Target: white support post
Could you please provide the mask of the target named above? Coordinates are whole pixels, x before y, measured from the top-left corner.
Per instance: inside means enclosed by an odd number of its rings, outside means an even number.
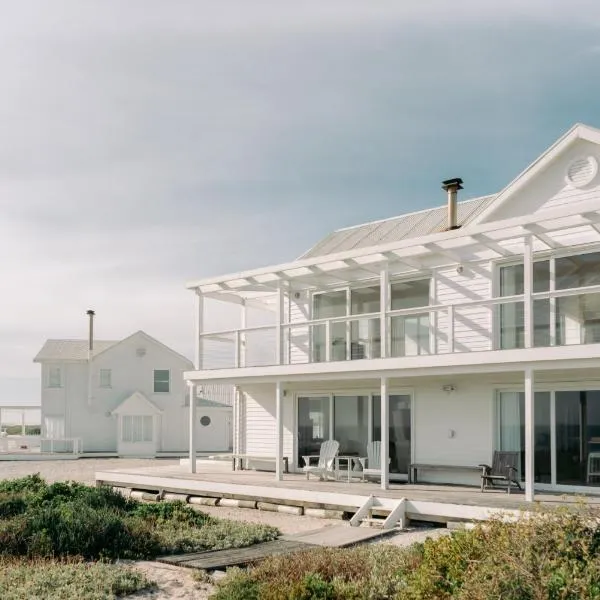
[[[448,353],[454,353],[455,349],[454,339],[455,337],[454,331],[455,327],[455,315],[454,306],[451,304],[448,308],[448,312],[447,337],[447,343]]]
[[[532,298],[533,284],[533,247],[532,236],[525,237],[524,252],[524,348],[533,348],[533,302]]]
[[[276,382],[276,481],[283,481],[283,469],[282,471],[283,463],[283,386],[281,381]]]
[[[204,341],[203,337],[204,325],[204,298],[200,290],[196,290],[195,322],[195,355],[194,366],[196,370],[201,370],[203,367]]]
[[[26,432],[26,423],[25,412],[23,409],[21,412],[21,435],[24,436],[25,436]]]
[[[381,389],[380,393],[381,397],[381,489],[387,490],[389,486],[389,407],[388,384],[387,378],[381,378]]]
[[[192,382],[188,382],[189,400],[189,473],[196,473],[196,410],[195,393],[196,387]]]
[[[549,299],[550,321],[550,346],[557,346],[556,308],[557,304],[557,300],[554,296]],[[556,262],[554,257],[551,257],[549,261],[549,291],[553,293],[556,289]]]
[[[389,354],[389,349],[391,346],[389,338],[389,331],[387,314],[389,302],[389,273],[387,265],[381,270],[380,279],[380,354],[381,358],[386,358]]]
[[[278,291],[276,315],[276,365],[284,365],[284,351],[283,328],[285,313],[285,296],[282,283],[280,282],[278,287]]]
[[[530,368],[525,369],[525,468],[525,500],[531,503],[534,499],[534,404],[534,371]]]
[[[328,319],[325,324],[325,361],[330,363],[331,359],[331,323]]]
[[[247,354],[247,337],[246,333],[247,321],[247,308],[245,300],[242,300],[241,309],[241,331],[240,335],[239,366],[244,367],[246,366]]]
[[[430,332],[429,336],[430,342],[430,354],[437,354],[439,341],[438,336],[438,314],[436,310],[429,313],[429,326]],[[430,305],[437,305],[437,289],[438,285],[437,278],[437,270],[433,269],[431,275],[429,295],[429,301]]]

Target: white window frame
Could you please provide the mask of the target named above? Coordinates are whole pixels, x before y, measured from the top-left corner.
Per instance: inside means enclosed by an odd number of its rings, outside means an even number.
[[[433,354],[433,350],[436,346],[433,312],[427,309],[432,305],[432,301],[437,295],[437,279],[433,270],[425,270],[421,272],[402,275],[397,275],[389,278],[387,293],[386,320],[388,319],[387,335],[389,339],[380,339],[380,353],[385,345],[389,346],[391,339],[391,332],[389,328],[389,319],[387,315],[391,310],[391,291],[394,284],[405,282],[428,281],[429,285],[428,304],[423,306],[423,313],[429,312],[429,354]],[[309,295],[310,320],[314,320],[314,300],[316,296],[343,291],[346,293],[346,360],[351,360],[351,318],[358,319],[369,314],[376,318],[381,314],[380,309],[374,313],[351,314],[351,294],[353,290],[376,287],[380,285],[381,279],[375,278],[370,280],[344,285],[336,285],[328,288],[311,291]],[[310,331],[309,340],[309,352],[312,353],[312,328],[308,327]]]
[[[154,416],[145,414],[143,415],[121,415],[121,423],[120,440],[122,443],[133,444],[153,443],[155,438],[154,425]],[[126,440],[126,420],[129,420],[129,434]],[[137,427],[134,427],[134,420],[141,420],[137,425]],[[141,434],[138,436],[134,436],[134,432]]]
[[[345,389],[329,389],[321,391],[310,390],[305,392],[301,391],[295,391],[293,395],[294,416],[293,443],[293,459],[292,463],[294,467],[301,471],[301,465],[297,465],[296,462],[298,451],[298,400],[300,397],[305,398],[316,397],[318,398],[329,397],[329,435],[328,439],[333,439],[334,429],[334,396],[364,396],[368,397],[368,443],[372,442],[373,434],[373,404],[375,396],[380,396],[381,390],[368,387],[367,388]],[[415,404],[416,398],[416,392],[415,388],[394,387],[388,390],[388,396],[397,395],[406,395],[410,396],[411,422],[411,430],[410,463],[414,462],[415,458],[416,438]]]
[[[47,388],[58,389],[63,387],[63,377],[62,370],[61,366],[53,365],[49,365],[48,369],[47,382]],[[53,372],[58,375],[57,380],[53,376]]]
[[[153,369],[153,394],[171,394],[171,369]],[[167,379],[168,387],[168,391],[156,391],[156,385],[157,381],[156,376],[157,371],[163,371],[168,373],[168,381]],[[161,383],[164,383],[164,380],[160,380]]]
[[[112,369],[99,369],[99,388],[112,388]],[[104,374],[104,380],[102,379]]]

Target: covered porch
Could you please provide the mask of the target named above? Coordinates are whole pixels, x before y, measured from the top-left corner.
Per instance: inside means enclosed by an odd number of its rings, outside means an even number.
[[[275,376],[268,381],[238,380],[234,417],[237,424],[234,434],[234,452],[249,455],[272,455],[275,475],[261,474],[278,484],[323,489],[341,482],[306,481],[302,473],[302,455],[317,454],[321,443],[329,438],[340,442],[339,454],[345,457],[365,457],[368,442],[381,441],[381,476],[376,482],[362,483],[360,471],[352,472],[345,482],[353,491],[364,485],[377,494],[393,490],[419,490],[407,483],[411,463],[432,464],[441,468],[419,474],[419,480],[431,484],[462,484],[459,489],[487,502],[490,493],[479,492],[480,477],[475,467],[480,464],[491,464],[495,450],[519,452],[519,475],[524,492],[509,501],[529,502],[549,493],[594,495],[600,492],[600,466],[596,460],[600,455],[600,386],[595,359],[588,364],[579,359],[563,359],[559,361],[531,361],[522,365],[500,362],[495,365],[430,369],[418,375],[413,371],[366,372],[355,371],[352,377],[306,375],[284,380]],[[194,475],[199,471],[194,452],[197,431],[189,431],[192,444],[187,470]],[[283,457],[288,459],[292,473],[284,474]],[[443,485],[440,494],[447,493],[448,485]]]

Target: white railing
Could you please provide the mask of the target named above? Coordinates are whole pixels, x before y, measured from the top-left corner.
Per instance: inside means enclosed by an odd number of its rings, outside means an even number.
[[[40,438],[40,450],[42,453],[57,454],[72,454],[77,455],[81,454],[83,450],[81,438]]]
[[[210,369],[299,364],[448,353],[498,350],[523,346],[525,327],[532,326],[534,345],[545,346],[592,343],[600,343],[600,285],[570,289],[532,293],[531,302],[538,317],[547,310],[547,326],[544,318],[528,325],[524,321],[524,305],[526,298],[524,294],[468,301],[450,305],[438,305],[386,311],[384,326],[381,312],[287,323],[280,326],[269,325],[207,333],[203,334],[203,368]],[[514,338],[508,346],[502,337],[509,328],[514,334]],[[381,340],[381,331],[388,334]]]
[[[40,435],[4,435],[0,434],[0,452],[4,453],[30,451],[36,451],[40,446]]]

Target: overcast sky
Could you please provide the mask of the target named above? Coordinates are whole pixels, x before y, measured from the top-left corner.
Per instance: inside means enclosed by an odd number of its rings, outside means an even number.
[[[98,338],[119,339],[141,328],[181,352],[192,356],[192,294],[183,287],[187,280],[292,260],[333,229],[444,203],[440,180],[460,175],[465,181],[464,198],[498,191],[577,120],[600,127],[600,3],[595,0],[416,1],[254,0],[227,1],[127,0],[0,0],[0,248],[2,284],[0,299],[0,403],[39,401],[38,368],[31,361],[47,337],[86,337],[86,308],[96,309]]]

